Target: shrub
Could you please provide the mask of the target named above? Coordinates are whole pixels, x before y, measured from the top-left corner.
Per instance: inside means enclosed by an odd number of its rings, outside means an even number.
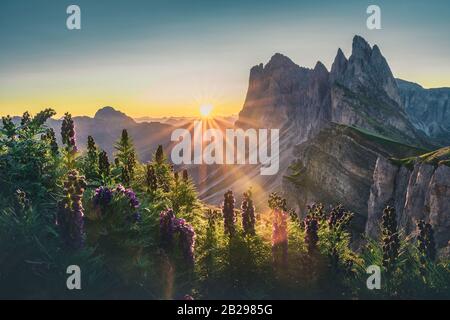
[[[74,123],[71,114],[65,113],[62,124],[61,128],[61,132],[62,142],[64,146],[66,165],[68,169],[75,169],[75,161],[76,155],[78,150],[76,144],[75,132]]]
[[[241,207],[242,215],[242,223],[243,229],[245,234],[254,235],[255,233],[255,208],[253,204],[252,195],[252,194],[251,190],[248,190],[248,191],[244,193]]]
[[[235,200],[231,189],[224,194],[224,201],[222,207],[222,211],[224,222],[224,227],[225,233],[229,235],[229,236],[233,236],[236,230],[235,226],[236,220],[236,216],[234,211],[235,205]]]
[[[109,160],[106,151],[101,150],[98,155],[98,161],[99,173],[101,180],[103,184],[109,183],[111,180],[110,173],[111,175]]]
[[[272,251],[274,264],[277,266],[280,265],[282,266],[287,264],[288,254],[288,245],[287,222],[287,218],[288,216],[286,204],[286,200],[284,199],[276,193],[272,193],[269,197],[269,206],[272,211],[272,218],[273,216],[272,225],[273,229],[272,234]]]
[[[397,222],[396,213],[394,208],[389,206],[384,209],[382,217],[382,222],[383,262],[383,266],[386,270],[388,274],[390,274],[395,271],[400,248],[400,241],[397,226]]]

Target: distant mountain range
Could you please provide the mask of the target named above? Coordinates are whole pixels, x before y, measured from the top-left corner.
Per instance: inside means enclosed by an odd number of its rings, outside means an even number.
[[[170,137],[171,133],[174,129],[173,125],[157,122],[145,123],[140,123],[123,113],[111,107],[105,107],[98,110],[93,118],[85,116],[77,116],[73,117],[76,134],[77,146],[82,151],[86,148],[87,138],[90,135],[94,137],[96,143],[99,148],[106,151],[112,160],[114,156],[114,144],[119,138],[123,129],[127,129],[135,144],[140,162],[144,162],[149,161],[159,144],[167,147],[170,143]],[[61,143],[61,135],[60,135],[62,119],[50,119],[46,125],[54,129],[58,142]],[[20,117],[14,117],[13,121],[20,121]]]
[[[159,122],[164,124],[168,124],[176,126],[183,126],[187,124],[192,123],[197,120],[201,120],[201,118],[199,117],[141,117],[137,118],[134,118],[135,121],[140,123],[143,122]],[[215,119],[219,121],[225,121],[229,123],[234,123],[237,119],[237,115],[232,115],[228,116],[214,116],[214,120]]]

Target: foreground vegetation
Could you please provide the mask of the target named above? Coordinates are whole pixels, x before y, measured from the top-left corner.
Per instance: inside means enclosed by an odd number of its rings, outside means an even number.
[[[352,237],[349,223],[353,215],[341,206],[330,208],[317,203],[307,208],[308,215],[303,219],[287,207],[284,199],[278,194],[268,195],[269,212],[258,212],[253,203],[251,190],[245,193],[241,204],[237,204],[232,191],[226,192],[222,208],[209,207],[198,200],[194,186],[186,171],[175,172],[165,157],[160,145],[151,162],[144,164],[138,162],[131,138],[125,129],[117,141],[115,158],[110,160],[107,154],[97,147],[93,138],[89,136],[86,152],[78,152],[71,115],[65,115],[61,130],[63,147],[56,144],[56,133],[45,127],[45,121],[55,114],[50,108],[32,117],[26,112],[19,123],[15,123],[8,117],[3,117],[0,135],[0,293],[0,298],[69,298],[218,299],[385,298],[450,298],[450,275],[449,262],[438,259],[434,243],[432,226],[419,220],[417,236],[405,238],[397,228],[395,210],[387,207],[380,222],[382,231],[379,241],[368,240],[356,251],[352,250]],[[82,290],[67,290],[68,265],[79,265],[82,271]],[[379,265],[382,271],[381,289],[368,290],[366,268],[371,265]]]

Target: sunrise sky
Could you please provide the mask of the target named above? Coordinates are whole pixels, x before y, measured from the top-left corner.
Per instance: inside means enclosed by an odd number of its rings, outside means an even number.
[[[60,115],[69,110],[74,115],[92,115],[102,106],[110,105],[132,116],[175,116],[198,115],[200,105],[214,105],[214,115],[235,114],[241,109],[247,89],[249,70],[253,65],[267,62],[275,52],[283,53],[302,66],[313,67],[319,59],[329,68],[339,46],[348,57],[354,34],[362,35],[372,44],[378,44],[389,63],[395,76],[417,82],[426,87],[450,86],[450,43],[448,33],[450,29],[450,0],[346,1],[313,1],[173,0],[1,0],[0,5],[0,115],[18,115],[28,110],[34,113],[46,107],[53,107]],[[66,27],[66,7],[74,3],[81,7],[82,30],[69,32]],[[369,31],[366,27],[366,9],[369,4],[378,4],[382,11],[382,30]]]

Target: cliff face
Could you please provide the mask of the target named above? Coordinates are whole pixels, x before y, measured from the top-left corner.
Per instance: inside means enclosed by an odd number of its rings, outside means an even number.
[[[295,136],[290,137],[290,142],[299,143],[320,131],[324,123],[331,120],[330,115],[329,74],[324,65],[319,62],[313,70],[300,67],[284,56],[277,52],[265,66],[261,64],[252,68],[250,74],[249,86],[245,102],[235,126],[243,128],[276,128],[287,134],[295,130]]]
[[[378,157],[396,155],[401,157],[419,154],[421,151],[410,146],[382,138],[350,126],[331,124],[325,128],[315,137],[306,142],[295,147],[292,156],[293,161],[283,180],[283,187],[289,203],[299,211],[302,217],[307,204],[318,201],[328,204],[334,204],[341,203],[356,214],[354,226],[359,231],[363,232],[364,230],[368,213],[367,204],[370,194],[371,187]]]
[[[425,89],[417,84],[399,79],[397,81],[402,103],[412,122],[416,127],[438,143],[442,145],[450,145],[450,88]]]
[[[445,247],[450,239],[450,168],[447,160],[442,160],[448,157],[450,149],[446,148],[433,153],[438,156],[431,159],[429,154],[426,160],[422,157],[412,162],[393,162],[381,156],[377,160],[373,176],[373,183],[371,187],[368,205],[368,217],[366,227],[366,234],[373,238],[378,238],[380,234],[379,227],[383,209],[387,204],[396,207],[399,226],[408,234],[414,232],[417,220],[422,219],[432,224],[435,232],[435,239],[438,247]]]

